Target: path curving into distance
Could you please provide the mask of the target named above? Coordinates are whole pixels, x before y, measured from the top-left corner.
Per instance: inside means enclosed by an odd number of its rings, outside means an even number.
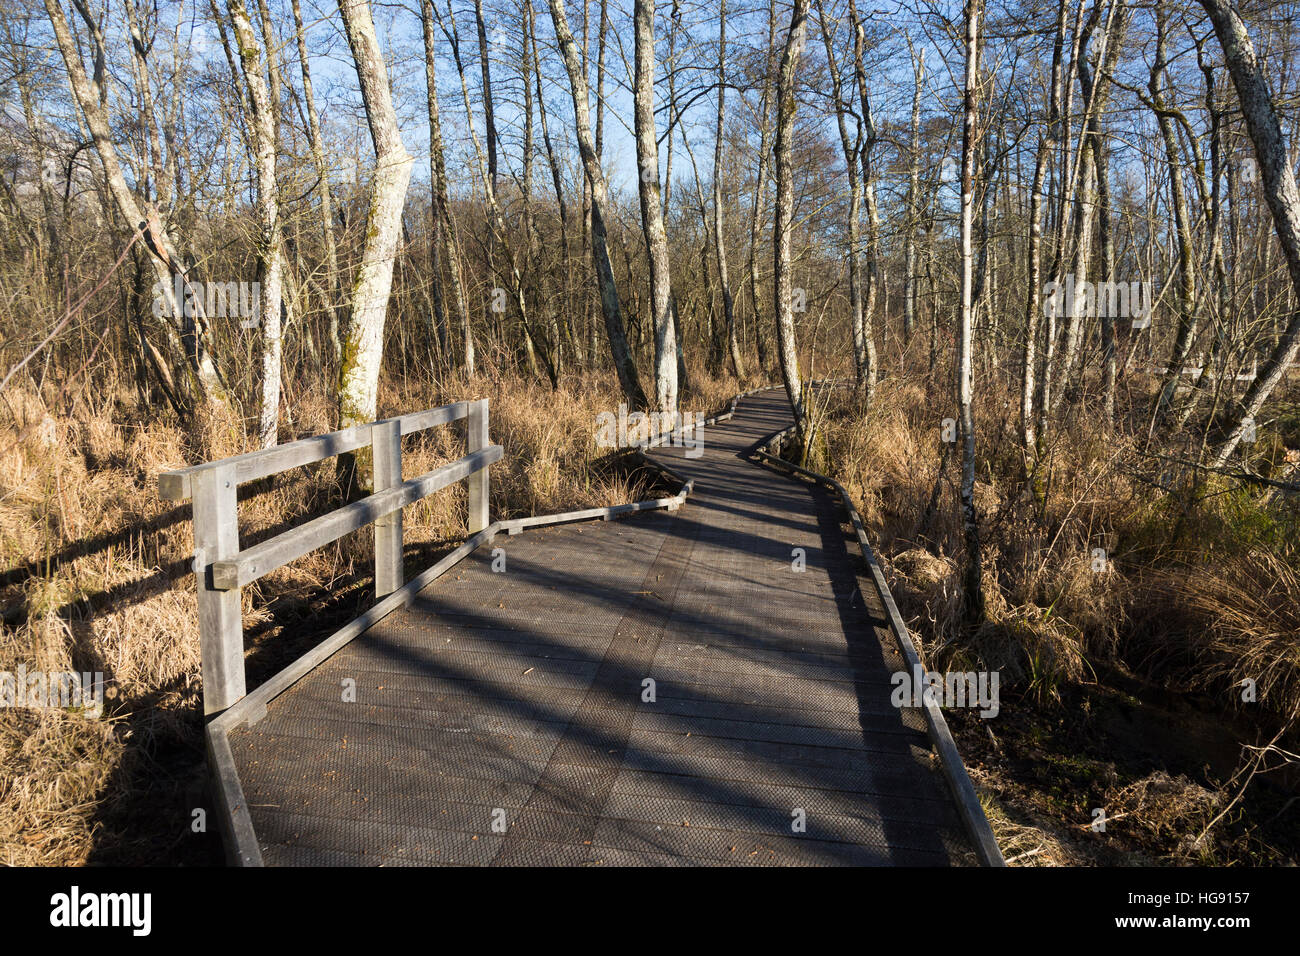
[[[692,458],[676,447],[651,452],[696,483],[681,509],[498,535],[268,704],[266,718],[228,737],[263,859],[267,865],[969,865],[977,861],[930,746],[921,710],[891,706],[890,674],[906,668],[837,497],[823,488],[757,464],[750,449],[792,420],[783,391],[742,398],[732,419],[703,430],[703,454]],[[505,571],[493,572],[493,549],[504,551]],[[792,568],[795,548],[804,549],[806,571]]]

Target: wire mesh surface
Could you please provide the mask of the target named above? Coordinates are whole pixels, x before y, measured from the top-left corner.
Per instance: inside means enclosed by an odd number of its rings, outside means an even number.
[[[678,511],[542,529],[493,542],[505,551],[505,571],[493,571],[491,549],[480,549],[270,703],[263,721],[230,734],[231,744],[265,862],[274,865],[943,865],[975,862],[916,709],[892,707],[890,674],[906,669],[837,500],[823,489],[758,466],[746,454],[757,441],[791,422],[784,394],[771,392],[743,399],[731,421],[703,429],[704,454],[688,459],[680,448],[655,451],[696,483],[688,504]],[[794,548],[804,549],[806,571],[793,570]]]

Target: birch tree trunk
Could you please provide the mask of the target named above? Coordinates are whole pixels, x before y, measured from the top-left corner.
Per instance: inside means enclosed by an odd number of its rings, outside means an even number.
[[[793,291],[790,266],[793,211],[793,170],[791,164],[791,147],[797,103],[794,90],[795,76],[805,40],[810,0],[794,0],[791,23],[785,42],[778,72],[776,96],[777,116],[774,161],[776,184],[774,233],[774,309],[778,328],[777,343],[783,379],[801,443],[807,453],[810,438],[793,319]]]
[[[965,592],[968,621],[973,625],[982,624],[984,616],[981,545],[974,497],[976,440],[973,416],[972,380],[973,246],[977,103],[979,68],[978,26],[979,0],[965,0],[965,62],[962,157],[961,168],[961,300],[957,363],[958,369],[957,394],[963,447],[960,489],[960,507],[966,546]]]
[[[1037,350],[1040,325],[1042,275],[1043,193],[1046,169],[1053,146],[1049,133],[1045,133],[1039,141],[1030,193],[1028,250],[1028,285],[1024,316],[1025,336],[1022,359],[1021,400],[1021,440],[1027,478],[1032,478],[1038,455],[1038,432],[1035,413]]]
[[[879,242],[880,224],[875,192],[874,148],[877,139],[865,69],[865,27],[859,17],[854,0],[849,1],[849,11],[854,33],[854,53],[855,73],[861,109],[863,137],[860,159],[862,167],[862,191],[867,221],[867,231],[865,253],[865,292],[861,325],[865,368],[865,395],[868,402],[873,398],[877,377],[877,354],[874,336],[874,314],[880,288]]]
[[[58,0],[45,0],[45,7],[68,74],[71,92],[84,118],[103,168],[109,193],[120,215],[144,236],[150,255],[150,261],[170,319],[162,325],[174,354],[184,356],[191,392],[227,417],[230,411],[230,398],[216,366],[211,332],[201,296],[193,296],[174,242],[161,221],[156,208],[142,209],[128,186],[113,140],[106,104],[109,96],[106,88],[104,38],[97,24],[89,16],[89,8],[79,7],[90,31],[95,57],[95,76],[87,76],[76,41]],[[186,317],[185,303],[176,301],[174,275],[182,276],[183,296],[189,303],[192,316]]]
[[[383,352],[383,336],[394,265],[401,237],[401,216],[414,160],[402,143],[392,102],[386,66],[372,20],[368,0],[339,0],[339,9],[359,80],[376,155],[375,171],[371,184],[366,238],[353,291],[352,309],[343,351],[338,388],[340,427],[373,421],[377,413],[377,388]],[[358,467],[352,479],[359,488],[373,487],[368,460],[358,451]]]
[[[638,185],[643,230],[649,262],[651,304],[655,341],[655,389],[657,408],[671,413],[677,409],[677,354],[671,307],[671,288],[668,244],[662,214],[656,127],[654,115],[654,75],[655,69],[654,0],[635,0],[633,13],[635,40],[634,121],[639,174]]]

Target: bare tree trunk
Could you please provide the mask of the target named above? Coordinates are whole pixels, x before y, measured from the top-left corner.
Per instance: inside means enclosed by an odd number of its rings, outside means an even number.
[[[431,192],[435,225],[435,240],[446,263],[451,295],[451,302],[462,338],[462,366],[469,375],[475,374],[475,350],[457,231],[450,212],[444,149],[437,92],[433,0],[421,0],[421,18],[424,44],[428,118],[430,131]]]
[[[777,117],[774,159],[776,186],[774,236],[774,311],[777,319],[779,356],[783,378],[801,443],[807,453],[810,438],[793,321],[793,291],[790,272],[792,222],[793,218],[793,172],[791,164],[791,141],[797,104],[794,91],[795,76],[805,40],[810,0],[794,0],[791,23],[784,45],[778,73],[776,96]]]
[[[497,132],[495,122],[490,70],[489,49],[485,19],[483,13],[482,0],[474,0],[475,14],[482,80],[488,171],[493,190],[497,189],[498,177],[497,150]]]
[[[744,367],[738,343],[733,295],[729,279],[723,219],[722,174],[722,162],[724,130],[726,77],[725,72],[726,48],[726,0],[721,0],[719,14],[718,64],[717,71],[718,96],[715,129],[715,143],[713,181],[713,205],[714,247],[726,329],[728,349],[734,374],[739,381],[744,379]]]
[[[906,220],[905,248],[904,253],[906,273],[904,296],[904,350],[909,345],[916,319],[917,291],[917,254],[916,233],[920,212],[918,191],[919,185],[920,147],[919,143],[921,90],[925,77],[925,52],[923,48],[913,54],[914,89],[910,127],[909,154],[909,182],[905,208]]]
[[[1075,199],[1073,274],[1077,284],[1087,280],[1092,257],[1093,233],[1097,218],[1100,168],[1098,162],[1101,135],[1100,120],[1108,101],[1111,75],[1114,70],[1126,26],[1126,9],[1120,4],[1112,4],[1102,30],[1094,64],[1089,63],[1089,48],[1101,22],[1102,3],[1097,3],[1081,37],[1078,72],[1085,107],[1082,123],[1082,141],[1080,145],[1080,162],[1077,174],[1079,183]],[[1082,310],[1071,310],[1066,331],[1062,365],[1063,374],[1077,386],[1076,366],[1081,359],[1080,342],[1085,317]],[[1056,397],[1058,403],[1067,391],[1063,388]]]
[[[859,163],[862,140],[862,120],[858,115],[856,137],[850,138],[847,120],[848,106],[843,102],[841,74],[832,44],[832,26],[828,21],[821,0],[817,0],[818,15],[832,86],[832,96],[850,191],[848,214],[848,267],[851,335],[856,383],[858,387],[866,387],[870,369],[863,324],[863,297],[862,293],[860,220],[862,199],[862,184]]]
[[[257,178],[258,249],[262,267],[259,315],[262,332],[262,386],[259,417],[259,440],[263,448],[277,445],[281,370],[282,245],[280,235],[278,186],[276,176],[276,132],[279,103],[273,104],[262,71],[262,55],[243,0],[228,0],[228,7],[250,99],[248,122]]]
[[[507,275],[511,293],[522,325],[525,351],[530,373],[536,373],[535,344],[537,337],[532,327],[524,291],[525,285],[518,259],[513,250],[508,227],[498,197],[496,182],[492,175],[490,164],[485,164],[483,148],[474,125],[472,104],[464,68],[459,52],[459,41],[453,9],[449,2],[448,9],[453,56],[457,65],[468,129],[484,191],[484,195],[491,217],[490,223],[494,241],[500,246],[506,262]],[[553,385],[558,383],[553,365],[547,356],[547,371]],[[489,252],[489,262],[493,259]]]
[[[664,411],[675,411],[677,407],[677,365],[676,342],[670,303],[671,293],[669,253],[661,206],[656,124],[654,116],[654,76],[655,68],[654,25],[654,0],[634,0],[635,59],[634,112],[637,158],[639,171],[638,186],[643,230],[649,262],[651,303],[655,342],[655,390],[657,407]]]
[[[193,294],[174,242],[163,225],[154,206],[143,210],[128,187],[113,141],[107,109],[108,92],[105,83],[104,36],[84,5],[78,7],[90,32],[95,58],[94,78],[86,75],[77,44],[58,0],[45,0],[45,6],[68,73],[70,88],[84,118],[105,173],[108,190],[120,215],[143,235],[169,320],[163,326],[174,354],[186,357],[192,392],[225,415],[229,413],[230,399],[214,361],[211,331],[201,297]],[[176,300],[173,276],[181,276],[184,302]]]
[[[575,130],[586,176],[591,188],[591,237],[603,312],[612,356],[622,389],[630,405],[636,409],[646,409],[647,402],[627,340],[621,306],[608,250],[605,217],[608,206],[607,186],[590,129],[588,88],[576,42],[568,24],[562,0],[547,0],[557,40],[569,77],[575,115]]]
[[[974,189],[979,58],[978,35],[979,0],[965,0],[965,67],[961,180],[961,305],[958,344],[958,405],[963,444],[960,503],[966,547],[965,593],[968,621],[974,625],[982,624],[984,616],[981,545],[974,497],[976,440],[973,417],[972,368],[973,264]]]
[[[1026,467],[1026,476],[1030,476],[1038,456],[1038,433],[1034,407],[1038,341],[1040,325],[1042,271],[1041,267],[1043,227],[1042,217],[1043,193],[1046,169],[1053,145],[1047,134],[1041,138],[1038,146],[1030,196],[1028,253],[1028,286],[1024,316],[1025,334],[1021,386],[1021,438]]]
[[[759,276],[757,252],[760,239],[760,224],[766,201],[773,71],[770,65],[772,52],[775,48],[776,27],[775,0],[769,0],[768,7],[769,19],[763,85],[760,101],[760,142],[750,226],[750,245],[748,259],[748,275],[756,345],[761,373],[766,376],[770,368],[768,329],[762,315],[759,292]]]
[[[1212,20],[1238,95],[1261,175],[1264,195],[1272,214],[1279,242],[1286,260],[1293,289],[1300,295],[1300,195],[1266,79],[1257,60],[1247,29],[1232,5],[1225,0],[1199,0]],[[1241,401],[1238,417],[1227,436],[1214,452],[1214,463],[1219,466],[1225,465],[1253,423],[1254,419],[1300,351],[1300,309],[1292,314],[1284,332]]]
[[[401,237],[401,218],[413,160],[402,143],[392,102],[386,66],[375,31],[368,0],[339,0],[339,9],[359,79],[377,160],[371,186],[366,238],[353,291],[352,310],[344,346],[338,389],[340,427],[376,420],[377,388],[383,352],[383,335],[394,266]],[[359,451],[357,471],[350,478],[355,487],[372,488],[369,461]]]
[[[855,72],[862,115],[863,140],[860,154],[863,200],[867,217],[865,292],[862,321],[862,336],[865,366],[865,389],[868,402],[873,398],[878,372],[877,355],[873,327],[875,310],[881,284],[879,258],[879,241],[880,225],[875,192],[874,147],[877,139],[865,70],[865,28],[859,16],[854,0],[849,1],[849,10],[854,32],[854,50]]]
[[[1150,72],[1149,89],[1163,141],[1170,180],[1171,198],[1175,220],[1175,233],[1179,259],[1180,289],[1177,333],[1158,403],[1158,414],[1164,415],[1171,407],[1185,362],[1193,347],[1198,327],[1198,310],[1194,256],[1191,233],[1192,226],[1183,183],[1183,172],[1177,135],[1171,115],[1165,109],[1162,81],[1167,69],[1166,36],[1166,15],[1163,2],[1157,2],[1155,10],[1157,29],[1156,54]]]
[[[337,250],[334,232],[334,215],[329,180],[330,167],[325,160],[323,139],[315,99],[307,53],[304,28],[299,0],[292,0],[296,40],[302,75],[304,96],[308,123],[308,138],[318,178],[317,190],[320,203],[327,271],[326,290],[329,297],[328,312],[328,334],[335,362],[341,358],[341,346],[339,323],[341,299]]]

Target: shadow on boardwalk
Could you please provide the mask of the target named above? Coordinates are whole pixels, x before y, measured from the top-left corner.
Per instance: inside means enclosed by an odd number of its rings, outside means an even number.
[[[891,706],[889,674],[905,668],[874,591],[851,554],[852,534],[826,491],[745,460],[757,441],[790,423],[788,406],[778,393],[743,399],[732,421],[705,429],[703,455],[691,460],[679,448],[655,451],[696,483],[681,511],[538,530],[493,542],[499,560],[482,548],[272,702],[265,719],[230,738],[265,862],[272,864],[480,865],[865,864],[941,865],[974,862],[942,777],[934,769],[921,713]],[[795,549],[803,549],[807,570],[795,571]]]

